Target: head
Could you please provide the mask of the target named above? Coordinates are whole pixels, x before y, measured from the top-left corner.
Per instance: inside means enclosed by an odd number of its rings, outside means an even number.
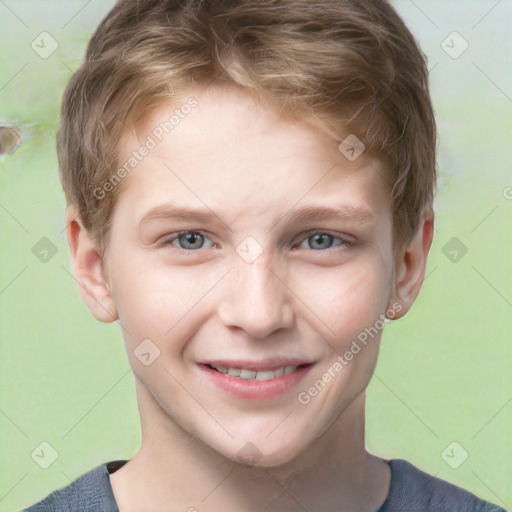
[[[425,59],[407,28],[387,2],[326,0],[310,3],[292,0],[224,1],[173,0],[129,1],[119,1],[92,36],[85,59],[66,90],[58,139],[59,169],[68,204],[67,228],[78,287],[91,312],[102,322],[120,320],[130,362],[139,385],[141,399],[159,409],[165,419],[231,459],[249,442],[258,448],[262,464],[275,465],[295,458],[360,402],[375,364],[385,317],[398,318],[408,311],[421,288],[433,227],[432,205],[435,183],[435,123],[429,95]],[[244,384],[237,392],[224,387],[222,368],[236,363],[266,372],[285,366],[300,367],[261,390]],[[285,411],[295,410],[293,423],[270,436]]]

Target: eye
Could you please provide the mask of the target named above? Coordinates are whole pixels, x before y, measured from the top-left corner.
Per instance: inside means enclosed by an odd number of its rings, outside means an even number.
[[[298,247],[300,249],[311,249],[319,251],[341,246],[350,245],[350,243],[342,238],[325,232],[316,232],[308,234],[308,235]]]
[[[205,241],[209,240],[205,235],[197,231],[185,231],[176,233],[167,239],[162,242],[163,245],[171,245],[175,246],[179,249],[186,251],[192,251],[204,248]],[[210,240],[211,245],[209,246],[213,246],[213,245]]]

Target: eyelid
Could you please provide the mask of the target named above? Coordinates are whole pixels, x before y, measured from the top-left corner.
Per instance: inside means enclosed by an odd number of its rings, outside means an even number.
[[[331,247],[327,249],[314,251],[317,252],[325,252],[331,249],[335,249],[339,247],[348,246],[352,246],[355,242],[354,238],[347,235],[342,234],[323,229],[314,229],[302,234],[300,238],[294,243],[294,247],[301,244],[305,240],[310,237],[316,234],[326,234],[341,241],[341,244],[338,246]]]
[[[341,243],[337,246],[330,247],[322,250],[317,250],[314,252],[324,252],[335,249],[353,245],[355,241],[348,235],[337,233],[324,229],[313,229],[300,235],[292,245],[292,249],[295,249],[297,245],[299,245],[308,238],[316,234],[326,234],[336,239],[339,239]],[[213,241],[208,233],[199,229],[188,229],[184,230],[178,231],[166,236],[162,237],[163,239],[160,243],[161,246],[165,246],[170,245],[182,235],[192,233],[198,233],[204,236],[204,238],[210,240],[213,246],[218,245]],[[189,254],[194,252],[198,252],[205,248],[195,249],[184,249],[180,247],[172,246],[177,250],[183,253]]]
[[[218,245],[212,240],[210,235],[206,232],[202,230],[196,229],[187,229],[167,234],[169,235],[164,235],[158,243],[159,246],[164,247],[170,245],[182,235],[193,233],[197,233],[202,235],[206,239],[210,240],[213,246]],[[191,253],[200,251],[200,249],[186,249],[176,246],[172,246],[180,252],[189,254]]]

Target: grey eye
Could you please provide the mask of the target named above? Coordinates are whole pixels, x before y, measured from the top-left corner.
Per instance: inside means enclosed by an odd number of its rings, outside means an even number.
[[[201,248],[204,242],[204,237],[201,233],[193,232],[188,232],[190,233],[183,234],[177,237],[177,239],[182,249],[196,249]]]
[[[312,249],[327,249],[333,246],[334,237],[328,234],[324,233],[318,233],[308,237],[309,245]]]
[[[329,249],[340,246],[346,246],[350,245],[347,241],[339,236],[337,236],[321,231],[317,231],[319,232],[312,233],[302,239],[302,241],[298,247],[300,249],[311,249],[319,251]]]

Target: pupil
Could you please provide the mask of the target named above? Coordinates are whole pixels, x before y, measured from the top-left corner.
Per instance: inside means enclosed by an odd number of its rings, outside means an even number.
[[[326,234],[317,234],[312,236],[313,240],[312,246],[316,247],[320,246],[320,248],[329,248],[332,244],[332,238],[330,235]],[[327,242],[326,246],[325,243],[322,246],[322,241]]]
[[[192,248],[196,248],[201,245],[202,237],[202,235],[198,233],[187,233],[189,234],[182,235],[182,239],[184,239],[185,243],[185,245],[190,245],[195,246]]]

